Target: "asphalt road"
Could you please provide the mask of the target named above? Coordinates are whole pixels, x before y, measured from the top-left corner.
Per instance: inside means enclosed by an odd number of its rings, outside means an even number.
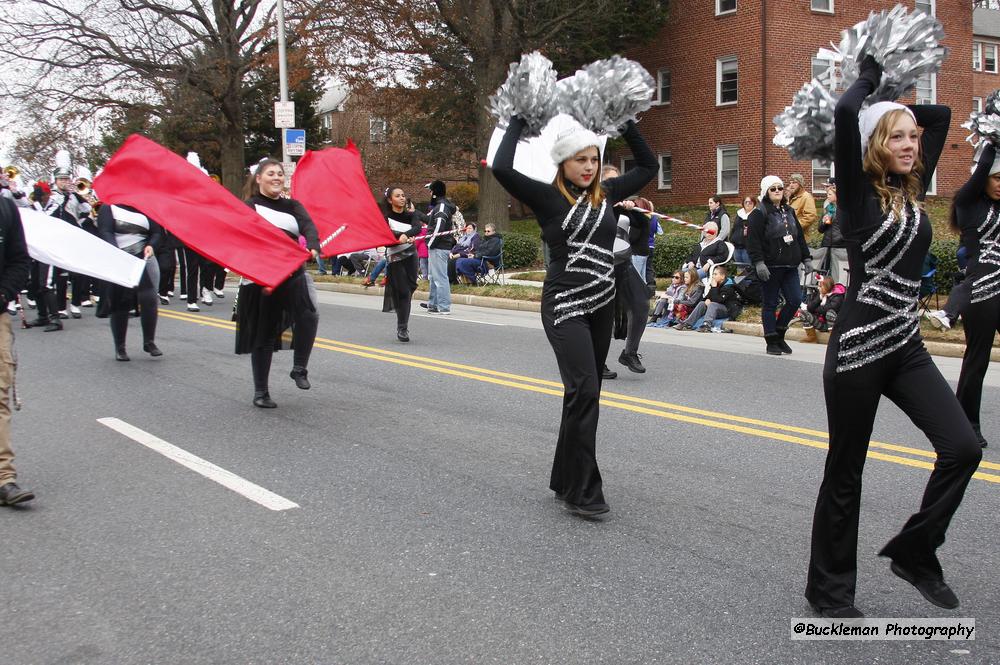
[[[25,407],[13,417],[13,439],[21,481],[39,495],[26,509],[0,509],[2,663],[1000,663],[1000,547],[996,538],[1000,498],[1000,373],[991,368],[984,396],[984,431],[993,441],[939,552],[948,578],[963,604],[953,613],[929,605],[875,554],[916,508],[933,458],[928,442],[891,403],[883,403],[866,469],[859,552],[858,606],[870,617],[973,617],[978,624],[975,642],[804,642],[789,640],[790,617],[811,616],[803,593],[812,510],[824,462],[826,421],[820,377],[823,348],[795,344],[793,357],[768,358],[759,338],[651,330],[643,345],[645,376],[625,372],[606,385],[597,449],[611,512],[603,521],[585,521],[567,514],[547,488],[561,402],[557,367],[535,314],[456,306],[451,318],[414,313],[408,346],[395,341],[394,316],[380,313],[381,298],[321,293],[320,339],[310,365],[311,391],[298,391],[288,376],[291,353],[276,354],[270,391],[279,409],[254,409],[248,359],[233,354],[229,298],[192,316],[176,304],[162,309],[157,340],[166,355],[156,360],[141,352],[138,319],[130,323],[130,363],[115,363],[108,324],[88,314],[59,333],[17,331],[18,387]],[[205,471],[207,461],[298,506],[273,511],[99,422],[112,417],[196,456],[189,465]],[[954,382],[959,362],[942,358],[941,369]],[[612,343],[612,366],[622,345]]]

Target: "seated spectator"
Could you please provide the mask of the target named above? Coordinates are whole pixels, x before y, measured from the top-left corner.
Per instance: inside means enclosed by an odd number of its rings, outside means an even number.
[[[464,277],[472,286],[477,284],[478,275],[485,275],[489,269],[489,263],[486,259],[492,259],[497,266],[502,247],[502,239],[496,232],[494,224],[487,224],[484,229],[484,237],[478,246],[472,257],[461,257],[456,260],[456,272],[459,278]]]
[[[695,248],[685,264],[683,269],[696,268],[699,278],[703,279],[707,277],[712,265],[724,263],[729,259],[729,248],[725,242],[718,238],[718,225],[714,222],[707,222],[703,227],[703,238]]]
[[[697,330],[701,332],[731,332],[722,328],[723,322],[739,315],[741,308],[736,292],[734,280],[729,277],[727,268],[723,265],[716,265],[712,271],[705,299],[697,304],[682,324],[677,327],[678,330]]]
[[[385,248],[381,247],[375,264],[370,274],[364,279],[363,284],[366,287],[374,285],[382,271],[386,268],[387,262],[385,255]],[[386,282],[384,277],[379,286],[385,286]]]
[[[695,269],[691,268],[683,272],[683,279],[684,287],[681,293],[674,301],[673,318],[666,324],[670,326],[678,325],[687,318],[690,313],[694,308],[704,297],[704,286]]]
[[[449,279],[451,283],[457,283],[456,263],[459,258],[474,258],[480,240],[475,223],[468,222],[464,227],[463,232],[450,252],[448,268]]]
[[[342,254],[332,258],[330,272],[334,276],[340,275],[342,271],[349,275],[356,275],[356,267],[350,259],[350,254]]]
[[[418,278],[427,281],[429,276],[428,269],[428,261],[429,253],[426,240],[424,238],[428,232],[428,222],[425,220],[421,220],[421,231],[414,240],[413,244],[416,250],[418,258]]]
[[[665,327],[672,324],[674,320],[674,313],[675,303],[683,293],[685,289],[684,276],[682,272],[678,269],[671,277],[671,283],[666,289],[663,294],[656,302],[654,306],[653,312],[650,316],[650,325],[657,327]]]
[[[355,273],[361,275],[365,274],[369,260],[376,262],[380,259],[378,251],[374,249],[352,253],[348,256],[350,261],[354,267]]]
[[[823,278],[820,282],[818,291],[814,293],[805,307],[805,311],[800,310],[800,316],[806,336],[803,341],[807,343],[818,343],[816,331],[827,332],[834,323],[845,296],[846,288],[828,276]]]

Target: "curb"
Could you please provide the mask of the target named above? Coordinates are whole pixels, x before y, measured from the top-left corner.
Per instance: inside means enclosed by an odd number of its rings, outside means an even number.
[[[452,294],[452,302],[465,305],[519,311],[540,312],[541,303],[537,302],[464,294]],[[364,287],[360,285],[329,282],[318,282],[314,284],[318,290],[366,295],[383,295],[384,287]],[[963,358],[966,345],[953,343],[924,340],[925,346],[930,354],[943,357]],[[760,324],[744,322],[727,322],[723,325],[737,334],[758,337],[764,337]],[[786,334],[787,338],[796,341],[802,341],[806,335],[801,328],[789,328]],[[991,352],[991,361],[1000,362],[1000,348],[994,346]],[[817,333],[820,345],[826,345],[830,333]],[[427,292],[416,291],[413,300],[426,301]]]

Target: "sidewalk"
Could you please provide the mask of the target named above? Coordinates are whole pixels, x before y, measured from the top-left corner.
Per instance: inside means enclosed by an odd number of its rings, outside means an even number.
[[[540,302],[452,293],[451,299],[453,303],[472,306],[531,312],[540,312]],[[316,282],[317,290],[376,296],[383,296],[384,287],[371,286],[367,288],[358,284],[327,282]],[[955,358],[962,358],[966,347],[962,344],[925,340],[924,344],[932,355]],[[725,322],[724,327],[740,335],[763,337],[763,332],[759,324],[744,322]],[[801,328],[790,328],[786,336],[788,340],[801,341],[805,335]],[[507,283],[513,285],[532,286],[541,288],[542,282],[507,279]],[[1000,348],[994,347],[991,353],[991,361],[1000,362]],[[417,291],[414,295],[414,300],[423,301],[427,299],[427,292]],[[818,333],[820,344],[825,345],[829,337],[829,333]]]

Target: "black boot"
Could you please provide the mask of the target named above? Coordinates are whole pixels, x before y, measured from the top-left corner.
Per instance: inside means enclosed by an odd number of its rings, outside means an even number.
[[[124,344],[116,346],[115,357],[117,361],[130,361],[130,358],[126,352],[126,348]]]
[[[643,373],[646,371],[640,361],[640,357],[638,353],[628,353],[623,350],[618,359],[618,362],[626,367],[631,371],[635,373]]]
[[[154,357],[158,357],[163,355],[162,351],[158,348],[155,342],[150,341],[143,344],[143,351],[148,353]]]
[[[254,406],[261,408],[276,408],[277,406],[275,402],[270,397],[268,392],[255,392],[253,402]]]
[[[792,354],[792,350],[790,346],[785,342],[785,335],[787,331],[787,328],[776,328],[776,334],[777,338],[776,343],[780,350],[784,354]]]
[[[979,442],[982,448],[986,448],[988,444],[983,435],[979,424],[973,424],[973,428]]]
[[[401,342],[409,342],[410,340],[408,333],[408,329],[404,327],[397,327],[397,339]]]
[[[779,356],[783,354],[781,347],[778,344],[778,335],[773,333],[771,334],[766,334],[764,337],[766,344],[766,353],[769,355],[774,355]]]
[[[63,330],[63,326],[57,314],[49,317],[49,321],[43,330],[45,332],[55,331],[59,331]]]
[[[618,375],[617,372],[610,370],[605,363],[602,370],[602,379],[608,380],[609,379],[616,379]]]
[[[310,389],[311,385],[307,377],[308,372],[306,368],[298,366],[296,366],[291,369],[290,375],[299,389],[306,390]]]

